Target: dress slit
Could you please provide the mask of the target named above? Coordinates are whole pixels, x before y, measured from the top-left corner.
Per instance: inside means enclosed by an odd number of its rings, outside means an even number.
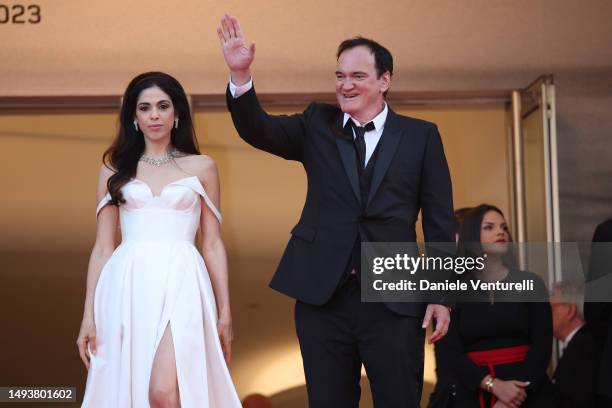
[[[151,367],[151,371],[149,375],[149,385],[153,374],[153,368],[155,365],[158,350],[162,340],[168,331],[171,340],[172,350],[174,357],[174,361],[176,376],[177,388],[179,399],[179,405],[182,406],[181,395],[182,395],[180,387],[179,373],[179,369],[178,365],[176,345],[174,332],[172,327],[171,320],[168,318],[163,331],[162,334],[156,342],[156,346],[153,353],[153,357]]]

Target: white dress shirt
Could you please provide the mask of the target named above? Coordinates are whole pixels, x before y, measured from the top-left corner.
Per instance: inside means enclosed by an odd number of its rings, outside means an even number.
[[[375,129],[366,132],[364,138],[366,145],[365,166],[368,162],[381,138],[388,113],[388,108],[386,103],[384,103],[384,109],[370,122],[373,122]],[[250,90],[253,86],[252,78],[245,84],[237,86],[232,82],[230,77],[229,87],[231,95],[235,98],[239,97]],[[344,127],[350,118],[359,126],[365,126],[348,114],[344,112],[343,123]],[[355,139],[356,136],[353,129],[353,136]]]
[[[251,77],[248,82],[242,85],[238,86],[237,86],[231,81],[231,77],[230,76],[229,86],[231,95],[235,98],[239,97],[250,90],[253,86],[253,82]]]
[[[375,128],[373,130],[367,131],[364,135],[366,146],[365,164],[366,166],[378,144],[382,135],[388,112],[388,108],[386,103],[384,103],[384,108],[375,118],[371,120]],[[365,126],[345,112],[344,112],[343,125],[344,127],[350,118],[359,126]],[[355,133],[353,128],[353,136],[356,137]]]

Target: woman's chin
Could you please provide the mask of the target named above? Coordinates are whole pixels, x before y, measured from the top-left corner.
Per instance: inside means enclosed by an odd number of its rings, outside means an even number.
[[[498,257],[506,255],[508,253],[509,245],[507,242],[502,242],[504,243],[498,242],[500,243],[491,243],[484,245],[483,243],[483,249],[485,253],[489,256],[498,256]]]

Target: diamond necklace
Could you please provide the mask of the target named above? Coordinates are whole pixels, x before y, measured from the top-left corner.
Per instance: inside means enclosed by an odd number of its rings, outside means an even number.
[[[175,148],[164,155],[160,157],[154,157],[148,156],[143,153],[139,160],[144,162],[158,167],[163,165],[171,161],[176,157],[180,157],[180,153]]]

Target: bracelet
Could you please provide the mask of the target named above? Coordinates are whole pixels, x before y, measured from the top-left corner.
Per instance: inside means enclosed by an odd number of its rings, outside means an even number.
[[[487,392],[491,393],[492,388],[494,383],[495,377],[494,379],[491,375],[487,375],[487,377],[485,383],[486,388]]]

